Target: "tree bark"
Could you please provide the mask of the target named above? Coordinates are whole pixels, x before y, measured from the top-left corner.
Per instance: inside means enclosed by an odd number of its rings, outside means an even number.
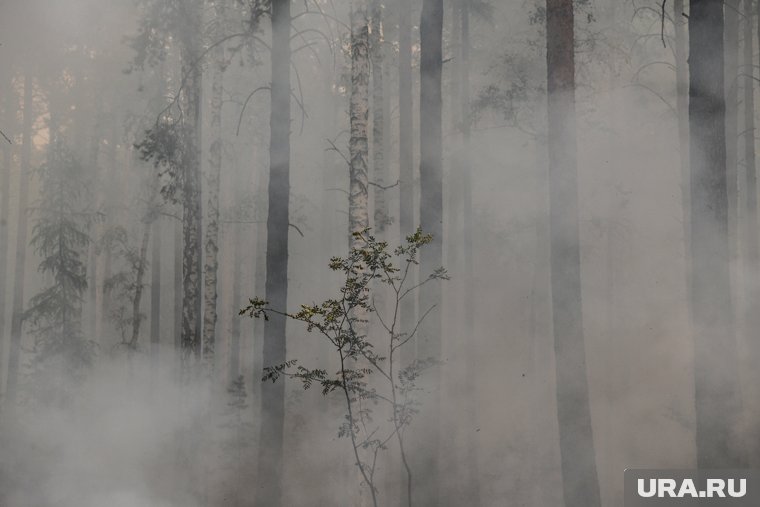
[[[753,24],[755,11],[752,0],[744,0],[744,13],[746,17],[744,23],[744,82],[744,152],[745,172],[746,216],[744,226],[745,237],[744,280],[744,322],[745,342],[749,350],[750,366],[755,372],[757,361],[760,356],[760,348],[757,344],[756,333],[760,326],[760,315],[757,311],[758,293],[760,289],[760,247],[758,235],[757,182],[755,142],[755,128],[754,79],[752,70],[754,61],[753,46]],[[757,439],[757,422],[750,429],[753,433],[750,459],[756,463],[760,452]],[[758,374],[750,375],[751,384],[757,386]],[[757,411],[758,405],[754,400],[750,400],[749,407]],[[760,27],[758,27],[758,38],[760,43]]]
[[[689,19],[689,100],[691,195],[691,243],[692,261],[691,308],[695,346],[695,385],[697,464],[699,468],[741,468],[745,461],[731,435],[735,431],[740,407],[736,372],[737,358],[732,316],[728,237],[724,75],[723,5],[721,0],[691,0]]]
[[[433,241],[422,250],[420,256],[420,278],[426,277],[442,265],[443,236],[442,155],[442,56],[443,0],[423,0],[420,27],[420,126],[420,191],[420,226],[423,232],[433,235]],[[420,471],[415,482],[414,503],[418,505],[438,505],[440,482],[439,458],[440,408],[440,385],[438,371],[428,371],[421,383],[428,394],[424,400],[421,426],[425,426],[424,433],[420,431],[420,445],[416,453],[414,469]],[[439,360],[441,356],[441,305],[442,299],[441,284],[436,281],[419,288],[418,306],[421,314],[433,308],[422,323],[417,343],[417,358]]]
[[[153,222],[153,227],[151,251],[151,280],[150,303],[150,343],[151,369],[154,376],[157,372],[159,347],[161,334],[161,260],[162,230],[160,217]]]
[[[7,274],[8,256],[8,230],[10,205],[9,201],[10,195],[10,175],[12,167],[12,146],[3,142],[3,158],[2,173],[0,177],[0,394],[5,384],[4,354],[6,339]],[[14,103],[15,95],[12,85],[12,77],[7,79],[3,101],[3,130],[11,139],[14,134],[10,129],[15,122],[15,114]]]
[[[372,75],[372,129],[373,177],[375,185],[373,193],[374,199],[374,226],[373,231],[378,240],[385,241],[385,233],[389,220],[387,203],[384,189],[387,173],[385,158],[385,114],[384,75],[384,43],[382,31],[383,27],[383,8],[379,0],[372,0],[371,7],[371,29],[369,46]]]
[[[552,303],[557,391],[557,406],[564,499],[566,507],[600,507],[600,495],[596,466],[587,376],[582,314],[577,168],[576,154],[577,150],[575,106],[574,13],[572,0],[546,0],[547,28],[548,139],[550,208],[550,242]]]
[[[218,287],[219,219],[219,198],[222,161],[222,122],[223,76],[226,65],[225,63],[224,46],[220,44],[215,48],[214,53],[211,106],[211,134],[213,138],[209,150],[209,172],[207,182],[208,195],[207,206],[206,254],[204,271],[205,275],[203,330],[203,359],[207,374],[213,378],[216,336]],[[216,2],[216,35],[219,40],[223,35],[224,11],[223,2]]]
[[[270,170],[268,190],[267,243],[266,264],[266,299],[273,308],[283,311],[287,309],[289,236],[290,156],[290,77],[291,52],[290,45],[290,0],[273,0],[271,6],[272,34],[271,61],[271,101],[270,124]],[[258,462],[258,480],[261,485],[257,502],[261,507],[281,505],[282,501],[284,399],[284,382],[267,382],[262,385],[261,433]],[[286,319],[280,315],[273,315],[264,324],[263,366],[279,365],[285,361],[286,349]]]
[[[399,53],[398,62],[399,84],[399,205],[399,229],[401,242],[408,236],[414,233],[415,229],[414,192],[415,182],[413,118],[413,109],[414,105],[413,94],[412,63],[412,29],[411,25],[412,15],[412,0],[398,0],[399,30]],[[411,298],[401,309],[400,321],[401,329],[407,332],[414,327],[416,316],[416,298]],[[407,357],[402,352],[402,359],[406,362],[414,357]],[[416,280],[416,270],[411,277],[411,283]],[[414,349],[414,343],[410,343],[410,349]]]
[[[34,116],[33,107],[33,79],[27,71],[24,84],[22,143],[19,194],[18,213],[16,235],[16,245],[13,302],[12,307],[11,338],[9,356],[6,395],[9,406],[13,405],[17,398],[23,319],[26,264],[26,249],[27,245],[29,177],[32,142],[32,125]]]
[[[738,59],[739,43],[739,0],[725,0],[724,4],[725,22],[724,36],[725,52],[725,86],[726,124],[725,128],[728,207],[728,233],[730,266],[735,266],[738,261],[739,246],[738,239],[738,117],[738,83],[739,63]],[[739,293],[736,275],[736,269],[731,268],[732,299],[736,299]]]
[[[349,156],[350,160],[349,221],[349,248],[362,247],[361,240],[354,237],[353,233],[362,231],[369,226],[368,196],[368,131],[370,63],[369,56],[369,28],[367,8],[364,0],[357,0],[352,4],[351,21],[351,89],[349,110],[350,124]]]
[[[199,37],[201,31],[202,3],[198,0],[193,0],[187,7],[187,19],[181,39],[182,43],[181,50],[182,72],[184,87],[181,95],[184,111],[185,130],[183,134],[187,136],[183,158],[183,181],[182,196],[183,218],[182,314],[181,343],[183,367],[189,367],[191,359],[197,362],[201,357],[201,256],[202,246],[201,165],[200,161],[201,141],[201,108],[202,68],[199,59],[201,51]]]

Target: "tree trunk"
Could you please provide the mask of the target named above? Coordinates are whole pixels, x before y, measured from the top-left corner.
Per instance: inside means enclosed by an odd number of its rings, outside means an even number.
[[[148,247],[152,225],[152,218],[148,217],[144,220],[143,227],[143,232],[140,247],[135,282],[135,291],[133,296],[132,319],[132,334],[129,345],[133,350],[137,347],[142,319],[140,310],[144,285],[143,281],[147,264],[147,255]],[[149,206],[153,206],[153,198],[149,204]]]
[[[744,13],[746,17],[744,24],[744,97],[744,146],[746,209],[745,227],[744,290],[744,320],[745,344],[749,350],[750,368],[756,370],[756,361],[760,355],[760,348],[757,344],[756,334],[760,326],[760,314],[757,310],[758,294],[760,290],[760,248],[758,235],[757,184],[755,142],[755,128],[754,79],[752,70],[754,61],[753,46],[753,23],[755,11],[752,0],[744,0]],[[756,421],[749,430],[752,432],[750,457],[754,466],[760,453]],[[750,400],[749,407],[757,411],[758,405],[755,400]],[[750,375],[751,385],[756,386],[758,375]],[[757,36],[760,40],[760,29]]]
[[[207,213],[206,252],[204,272],[205,278],[203,329],[203,359],[207,374],[213,378],[215,347],[215,334],[217,319],[218,279],[219,199],[222,158],[222,121],[223,77],[225,66],[224,46],[220,44],[215,48],[214,53],[211,107],[211,134],[213,139],[209,151],[209,161]],[[223,36],[224,11],[223,2],[216,2],[216,34],[219,39]]]
[[[721,0],[691,0],[689,19],[689,54],[690,74],[689,103],[691,185],[691,239],[692,267],[691,304],[695,345],[695,382],[697,462],[698,468],[741,468],[745,461],[731,439],[740,409],[736,372],[737,356],[732,316],[729,266],[725,124],[723,21],[723,5]]]
[[[10,175],[12,167],[12,148],[11,144],[3,143],[3,157],[2,174],[0,178],[0,395],[3,391],[5,375],[4,349],[6,340],[7,273],[8,257],[8,230],[10,205],[9,201],[10,195]],[[8,78],[3,99],[3,130],[11,139],[14,134],[10,129],[15,122],[15,95],[12,85],[12,78]]]
[[[475,324],[473,239],[472,170],[470,145],[471,135],[470,86],[469,80],[470,72],[470,43],[469,0],[459,0],[461,37],[460,64],[459,103],[462,140],[462,158],[463,164],[459,169],[462,173],[461,200],[463,235],[464,317],[465,336],[476,337]],[[479,470],[479,461],[476,434],[470,431],[466,442],[467,448],[466,464],[467,468],[467,491],[468,503],[473,507],[480,505]],[[477,385],[475,381],[477,368],[477,344],[471,341],[466,347],[465,355],[466,369],[466,391],[473,394]],[[468,396],[471,405],[469,411],[477,421],[477,395]]]
[[[370,62],[369,57],[369,28],[367,8],[363,0],[358,0],[352,4],[351,21],[351,89],[349,110],[350,124],[349,156],[350,160],[349,229],[349,248],[362,247],[361,241],[354,237],[353,233],[359,232],[369,227],[368,200],[368,130]]]
[[[726,115],[725,131],[726,147],[726,160],[728,207],[728,239],[731,280],[731,294],[732,300],[736,301],[739,294],[739,282],[736,269],[738,261],[739,248],[738,227],[738,202],[739,198],[738,171],[738,83],[739,63],[738,59],[739,43],[739,12],[740,0],[725,0],[724,4],[725,26],[724,32],[725,66],[724,72]],[[739,314],[734,314],[734,319]]]
[[[150,343],[151,371],[154,378],[157,372],[161,329],[161,253],[162,235],[161,220],[157,217],[153,224],[153,228],[151,252],[151,280],[150,303]]]
[[[385,232],[389,221],[387,201],[385,195],[385,184],[387,173],[385,161],[385,126],[384,111],[385,103],[383,78],[384,74],[384,43],[382,31],[383,21],[382,6],[380,0],[372,0],[371,9],[371,29],[369,46],[372,72],[372,138],[374,193],[374,224],[373,232],[379,241],[385,241]]]
[[[232,244],[231,270],[233,275],[232,282],[232,308],[230,313],[232,321],[231,322],[229,354],[229,369],[228,382],[232,383],[236,380],[240,374],[240,348],[241,326],[241,318],[238,314],[239,309],[243,307],[242,296],[242,275],[240,267],[242,266],[239,250],[240,250],[240,240],[238,227],[233,225],[233,228],[230,240]]]
[[[423,0],[420,28],[420,125],[424,126],[420,131],[420,226],[423,232],[433,235],[433,241],[422,250],[420,256],[420,278],[424,279],[442,265],[443,234],[442,185],[442,54],[443,0]],[[435,369],[426,373],[421,384],[428,394],[423,402],[420,441],[413,468],[418,471],[413,498],[416,505],[438,505],[440,481],[439,458],[439,439],[440,389],[439,374]],[[417,342],[417,358],[422,359],[431,358],[438,361],[441,356],[441,305],[442,299],[441,284],[437,280],[420,288],[418,306],[421,314],[433,308],[422,323]]]
[[[199,38],[202,13],[200,0],[193,0],[188,7],[186,31],[183,37],[181,50],[182,74],[184,81],[184,89],[181,94],[184,109],[186,144],[186,151],[183,155],[184,176],[182,192],[183,220],[183,254],[182,321],[181,342],[183,366],[188,367],[191,359],[199,361],[201,352],[201,254],[202,250],[201,187],[201,165],[200,161],[201,141],[201,106],[202,74],[199,56],[201,51]]]
[[[546,0],[547,26],[548,145],[549,161],[551,280],[557,392],[557,403],[564,499],[566,507],[600,507],[600,496],[596,467],[587,377],[582,315],[576,146],[574,41],[574,16],[572,0]]]
[[[398,59],[399,87],[399,226],[401,242],[415,231],[414,191],[415,183],[413,119],[412,40],[412,11],[411,0],[398,0],[399,30],[399,55]],[[416,298],[412,298],[401,308],[400,323],[401,328],[405,333],[414,327],[416,316]],[[414,358],[405,356],[402,351],[402,359],[406,362]],[[414,282],[416,278],[413,272],[410,282]],[[414,350],[414,343],[410,343],[409,348]]]
[[[24,305],[24,299],[28,218],[27,208],[28,204],[30,164],[32,141],[32,125],[34,116],[33,107],[33,79],[28,72],[25,77],[24,91],[22,135],[22,145],[16,242],[14,285],[12,311],[11,336],[9,355],[6,396],[10,407],[14,404],[17,397]]]
[[[271,64],[270,167],[268,198],[266,269],[266,291],[265,298],[273,308],[283,311],[287,309],[289,236],[290,156],[290,63],[291,58],[290,39],[290,0],[273,0],[271,6],[272,32]],[[284,402],[284,382],[262,384],[261,431],[258,464],[257,480],[261,485],[257,502],[261,507],[281,505],[282,499]],[[273,315],[264,324],[263,366],[279,365],[285,361],[286,347],[286,319],[279,315]]]

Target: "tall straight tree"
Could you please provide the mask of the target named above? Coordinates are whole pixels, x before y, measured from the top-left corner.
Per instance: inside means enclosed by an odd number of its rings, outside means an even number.
[[[28,221],[28,212],[29,176],[31,165],[31,160],[33,113],[33,79],[27,69],[24,85],[21,162],[16,237],[16,246],[11,331],[11,339],[9,353],[6,397],[11,406],[15,401],[17,396],[24,307],[24,299]]]
[[[10,209],[9,201],[10,191],[10,177],[12,162],[12,146],[3,142],[2,157],[2,164],[0,180],[0,394],[4,383],[4,372],[5,359],[3,354],[6,340],[6,308],[7,282],[9,213]],[[12,77],[9,76],[5,83],[5,92],[3,96],[3,129],[10,138],[14,135],[10,129],[14,122],[12,118],[15,114],[16,99],[15,92],[12,86]]]
[[[182,308],[181,341],[183,364],[188,365],[191,359],[199,361],[201,353],[201,260],[202,244],[201,163],[200,159],[201,143],[201,101],[202,79],[201,54],[202,0],[188,0],[182,10],[184,17],[179,37],[183,80],[184,84],[181,94],[184,127],[182,131],[185,137],[183,158],[182,197],[183,218]]]
[[[290,0],[272,0],[271,5],[272,39],[271,60],[270,163],[268,201],[265,298],[274,308],[285,309],[287,304],[288,280],[288,253],[290,173],[290,131],[291,107],[290,66],[291,62],[290,31],[291,17]],[[260,486],[257,504],[262,507],[281,505],[282,497],[284,401],[284,386],[283,382],[267,383],[261,385],[261,434],[259,450],[257,480]],[[264,323],[263,366],[279,365],[285,361],[286,345],[286,319],[279,315],[273,315]]]
[[[725,126],[723,2],[719,0],[691,0],[689,19],[689,108],[691,189],[691,310],[695,348],[695,386],[697,465],[701,468],[722,468],[741,467],[745,461],[731,441],[731,435],[736,428],[739,409],[738,384],[736,374],[736,347],[732,317],[728,238],[728,209]]]
[[[384,105],[386,100],[383,80],[385,67],[384,54],[383,25],[383,8],[380,0],[372,0],[371,7],[370,55],[372,74],[372,139],[374,194],[374,234],[381,241],[385,240],[387,224],[389,219],[384,187],[386,178],[385,141],[385,126]]]
[[[434,235],[431,244],[420,254],[420,272],[431,273],[442,265],[443,236],[442,147],[442,62],[443,0],[423,0],[420,27],[420,153],[420,226],[424,232]],[[420,435],[420,447],[416,457],[418,461],[415,468],[421,474],[416,482],[414,503],[418,505],[438,505],[440,473],[439,468],[439,432],[440,384],[435,373],[428,373],[424,415],[427,422],[424,435]],[[441,355],[441,285],[437,281],[420,288],[418,304],[421,314],[432,309],[422,323],[417,343],[418,358],[439,360]]]
[[[399,229],[401,239],[413,234],[415,227],[414,197],[415,183],[413,117],[414,100],[413,94],[412,57],[412,0],[398,0],[399,30],[399,48],[398,65],[399,87],[398,93],[399,105],[398,109],[399,121]],[[402,329],[412,329],[415,323],[416,313],[416,299],[413,298],[400,309],[400,323]]]
[[[738,260],[739,241],[738,236],[738,114],[739,34],[740,30],[739,17],[740,0],[724,0],[725,26],[724,33],[725,65],[724,69],[725,83],[726,120],[725,125],[728,208],[728,230],[730,262],[733,266]],[[732,297],[738,294],[738,281],[732,278]],[[736,271],[732,269],[732,276]]]
[[[744,46],[743,51],[744,77],[744,123],[743,127],[746,203],[746,217],[744,221],[744,264],[743,268],[744,292],[744,340],[751,348],[749,356],[752,363],[760,356],[760,346],[758,346],[755,333],[760,326],[760,315],[757,311],[758,293],[758,282],[760,278],[760,247],[758,233],[757,184],[755,142],[755,132],[754,75],[748,70],[753,68],[754,60],[753,29],[755,10],[752,0],[744,0]],[[756,444],[750,451],[750,458],[753,464],[758,458],[760,451]],[[754,374],[750,379],[754,385],[758,377]],[[749,408],[757,408],[757,404],[751,404]],[[757,431],[756,425],[749,431]],[[760,30],[758,30],[758,38],[760,43]]]
[[[350,161],[349,174],[350,187],[349,192],[349,248],[361,248],[361,239],[352,235],[369,227],[368,186],[368,132],[370,64],[369,45],[369,21],[366,0],[353,0],[351,8],[351,88],[349,109],[350,125],[349,156]]]
[[[547,138],[549,163],[550,229],[550,255],[553,327],[555,351],[557,411],[565,507],[600,507],[600,497],[595,458],[587,376],[582,314],[578,203],[576,122],[575,111],[574,10],[573,0],[546,0],[548,122]]]
[[[223,77],[226,66],[224,44],[218,44],[214,50],[211,107],[211,134],[213,138],[209,150],[209,157],[207,215],[207,227],[206,232],[204,278],[203,353],[204,364],[209,375],[213,376],[216,336],[218,287],[219,251],[219,199],[222,162],[222,116],[223,94]],[[214,3],[216,16],[214,33],[217,40],[221,40],[224,35],[225,19],[224,1],[218,1]]]

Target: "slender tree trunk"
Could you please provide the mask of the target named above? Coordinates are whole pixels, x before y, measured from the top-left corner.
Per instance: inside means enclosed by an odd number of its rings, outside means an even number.
[[[150,314],[150,344],[151,370],[154,377],[157,372],[161,329],[161,257],[162,233],[161,220],[157,217],[153,223],[153,227],[151,251],[151,259],[150,263],[151,269]]]
[[[147,265],[147,254],[152,224],[152,220],[146,219],[143,224],[143,232],[140,247],[136,274],[135,283],[135,291],[133,296],[132,321],[132,334],[129,345],[133,349],[137,347],[142,319],[141,308],[142,295],[144,287],[143,281]],[[148,206],[153,206],[152,202]]]
[[[420,278],[426,277],[442,265],[443,236],[442,155],[442,56],[443,0],[423,0],[420,27],[420,126],[420,191],[420,227],[425,232],[433,235],[433,241],[420,252]],[[440,482],[439,455],[440,411],[440,384],[438,371],[427,371],[422,384],[427,394],[422,412],[424,430],[419,433],[420,439],[413,469],[418,470],[413,496],[415,505],[438,505]],[[438,361],[441,356],[441,307],[442,299],[441,284],[436,281],[420,288],[418,304],[421,314],[433,308],[422,323],[417,343],[417,358],[422,359],[431,358]]]
[[[689,103],[691,185],[691,237],[692,269],[691,302],[695,348],[695,383],[697,464],[699,468],[741,468],[745,461],[732,439],[740,407],[736,371],[737,358],[732,316],[729,264],[726,166],[723,23],[723,5],[721,0],[691,0],[689,19],[689,54],[690,74]]]
[[[349,228],[349,248],[362,247],[361,241],[353,236],[353,233],[359,232],[369,227],[368,196],[368,131],[370,63],[369,56],[369,28],[367,8],[364,0],[353,1],[351,16],[351,89],[349,110],[350,126],[349,156],[350,160]]]
[[[2,394],[5,381],[4,354],[6,339],[7,274],[8,256],[8,230],[10,205],[9,201],[10,193],[10,177],[12,162],[12,146],[3,142],[3,159],[2,172],[0,176],[0,394]],[[11,139],[14,134],[11,129],[15,122],[15,100],[15,95],[12,85],[12,78],[8,78],[6,84],[3,100],[3,130]]]
[[[744,79],[744,149],[746,202],[744,268],[744,322],[745,342],[749,350],[750,366],[755,371],[760,352],[755,334],[760,327],[760,314],[757,310],[758,296],[760,289],[760,249],[758,233],[757,184],[755,143],[755,128],[754,79],[753,75],[754,53],[753,24],[755,11],[752,0],[744,0],[744,69],[742,73],[746,75]],[[760,453],[757,430],[757,421],[749,428],[752,433],[750,452],[751,465],[755,465]],[[748,406],[756,411],[758,407],[756,400],[749,400]],[[758,375],[750,375],[751,385],[756,385]],[[760,40],[760,29],[757,36]]]
[[[27,209],[28,203],[30,163],[32,143],[32,125],[34,116],[33,107],[33,80],[28,71],[25,77],[24,88],[21,162],[17,228],[13,301],[12,309],[11,338],[9,354],[7,387],[6,392],[8,402],[11,407],[14,403],[17,397],[24,305],[24,298],[28,217]]]
[[[739,30],[739,12],[740,0],[724,0],[725,26],[724,33],[725,55],[725,87],[726,121],[725,129],[728,206],[728,234],[731,275],[732,299],[736,299],[739,293],[736,265],[738,261],[739,246],[738,231],[738,104],[738,72]]]
[[[287,307],[288,275],[289,198],[290,194],[290,66],[291,55],[290,42],[290,0],[273,0],[271,6],[272,33],[271,66],[270,165],[268,200],[266,270],[266,299],[272,307],[285,311]],[[271,383],[262,384],[261,429],[257,480],[261,485],[257,502],[261,507],[282,505],[282,495],[284,403],[284,382]],[[264,325],[263,364],[268,367],[285,362],[286,348],[286,320],[283,316],[273,315]]]
[[[380,0],[372,0],[371,9],[370,57],[372,73],[372,139],[374,194],[374,235],[381,241],[385,240],[385,233],[389,220],[387,203],[384,189],[387,173],[385,158],[385,128],[384,107],[385,103],[384,90],[384,65],[383,10]]]
[[[241,265],[240,252],[240,239],[237,226],[232,225],[233,229],[230,240],[232,244],[231,270],[233,275],[232,284],[232,302],[230,339],[229,356],[229,371],[228,380],[230,383],[236,380],[240,374],[240,348],[241,326],[241,318],[238,314],[239,309],[243,307],[242,298],[242,274],[240,270]]]
[[[204,272],[205,276],[203,331],[203,359],[208,374],[213,377],[215,346],[216,341],[215,334],[217,319],[219,230],[219,198],[222,161],[222,121],[223,77],[225,65],[224,45],[218,45],[214,52],[214,67],[212,83],[211,114],[211,133],[213,137],[209,151],[209,163],[207,213],[206,252]],[[223,34],[224,13],[223,2],[216,2],[216,9],[217,37],[221,38]]]
[[[399,225],[401,240],[414,233],[415,229],[414,193],[415,183],[413,116],[412,42],[412,0],[398,0],[399,30],[399,55],[398,59],[399,87]],[[400,323],[402,331],[407,332],[414,327],[416,316],[416,298],[412,298],[401,309]],[[402,359],[406,362],[414,358],[402,354]],[[413,283],[416,279],[415,272],[410,279]],[[410,343],[409,348],[414,350],[414,343]]]
[[[186,32],[182,38],[181,56],[184,87],[182,94],[187,141],[185,145],[187,152],[183,154],[184,176],[182,195],[183,217],[183,265],[182,270],[183,282],[182,323],[181,342],[183,365],[189,366],[191,358],[198,362],[201,354],[201,256],[202,249],[201,188],[201,110],[202,68],[199,61],[200,49],[199,35],[201,31],[202,3],[198,0],[193,0],[187,7],[187,18]]]
[[[461,37],[460,61],[460,115],[462,139],[462,187],[460,191],[462,196],[462,204],[464,283],[464,322],[465,336],[477,337],[475,328],[474,275],[473,228],[472,177],[471,150],[470,146],[471,132],[470,81],[470,29],[469,10],[470,0],[459,0]],[[479,457],[476,434],[470,431],[467,440],[467,496],[472,507],[480,506]],[[467,392],[474,393],[477,385],[476,381],[478,344],[470,341],[466,348],[465,358]],[[477,395],[471,394],[468,398],[470,405],[469,412],[476,421],[478,419]]]
[[[587,377],[582,315],[576,145],[574,41],[574,16],[572,0],[547,0],[548,142],[549,162],[551,275],[553,322],[556,364],[557,403],[564,499],[566,507],[600,507],[600,496],[595,457]]]

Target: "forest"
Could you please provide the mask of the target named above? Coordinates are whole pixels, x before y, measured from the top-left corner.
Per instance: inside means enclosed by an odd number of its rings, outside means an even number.
[[[624,469],[760,469],[760,274],[755,93],[760,81],[760,0],[0,0],[0,507],[268,507],[623,506]]]

